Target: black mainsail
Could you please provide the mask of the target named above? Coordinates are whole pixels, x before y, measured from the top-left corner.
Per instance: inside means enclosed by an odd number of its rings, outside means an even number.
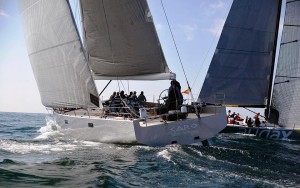
[[[265,107],[271,85],[271,83],[275,53],[277,35],[281,6],[281,0],[235,0],[233,3],[223,29],[214,55],[207,74],[201,91],[199,97],[202,102],[211,103],[218,103],[229,106],[258,107]]]

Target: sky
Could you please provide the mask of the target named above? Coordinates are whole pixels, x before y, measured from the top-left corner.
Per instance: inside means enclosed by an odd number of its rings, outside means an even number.
[[[166,12],[184,70],[188,81],[192,89],[194,98],[197,99],[199,94],[222,29],[233,0],[162,0]],[[21,16],[19,12],[17,0],[0,0],[0,111],[11,112],[46,113],[46,108],[42,105],[39,92],[37,87],[28,56],[23,32]],[[177,80],[181,83],[182,90],[187,89],[187,84],[173,40],[164,13],[162,5],[160,0],[148,0],[148,4],[150,8],[165,57],[171,71],[176,73]],[[169,87],[170,81],[124,81],[120,82],[114,81],[109,85],[102,95],[101,99],[108,99],[112,92],[120,89],[127,91],[144,91],[147,101],[156,101],[161,92]],[[100,93],[108,81],[96,81],[98,92]],[[70,0],[74,8],[79,0]],[[80,22],[80,17],[75,14],[75,18]],[[185,99],[189,99],[189,95],[184,95]],[[238,109],[243,112],[247,115],[247,111]],[[262,113],[262,109],[257,111]]]
[[[0,0],[0,111],[25,112],[45,112],[45,108],[41,105],[39,93],[37,87],[28,58],[19,14],[16,0],[8,1],[4,0]]]
[[[233,0],[163,0],[163,4],[173,33],[180,57],[195,98],[199,95],[206,73],[224,23]],[[27,54],[22,25],[22,21],[19,12],[17,0],[0,0],[0,86],[0,111],[46,113],[46,109],[41,102],[39,93]],[[183,73],[177,53],[167,23],[160,0],[148,0],[149,5],[163,50],[166,59],[171,71],[176,73],[177,79],[181,84],[183,89],[187,89],[186,79]],[[144,91],[148,101],[156,100],[161,92],[169,87],[170,81],[123,81],[120,85],[126,91]],[[114,90],[118,90],[118,83],[114,80],[104,92],[102,98],[107,99]],[[96,84],[100,93],[108,81],[97,81]],[[76,2],[76,0],[71,1]]]

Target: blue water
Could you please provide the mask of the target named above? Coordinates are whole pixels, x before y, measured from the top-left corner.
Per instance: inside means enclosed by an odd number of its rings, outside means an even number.
[[[153,147],[134,145],[124,145],[108,144],[78,140],[66,136],[58,130],[54,131],[51,128],[52,121],[48,119],[46,114],[13,113],[0,112],[0,187],[83,187],[208,187],[300,187],[300,141],[270,141],[257,138],[253,136],[247,136],[239,134],[219,134],[210,141],[211,147],[197,146],[183,146],[175,145],[163,147]]]

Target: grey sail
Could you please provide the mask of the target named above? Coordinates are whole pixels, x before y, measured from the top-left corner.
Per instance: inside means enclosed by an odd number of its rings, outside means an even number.
[[[300,128],[300,40],[300,1],[287,0],[285,18],[283,28],[282,38],[281,40],[279,57],[275,77],[272,98],[272,107],[276,109],[279,114],[279,125],[287,127],[291,127]]]
[[[41,97],[43,105],[47,107],[58,108],[91,108],[99,105],[98,93],[88,65],[83,52],[81,42],[74,23],[68,2],[65,0],[54,1],[44,0],[20,0],[19,3],[24,25],[25,38],[27,45],[27,49],[32,67]]]
[[[265,106],[265,99],[267,98],[270,85],[270,78],[272,75],[272,68],[277,35],[276,31],[278,24],[281,4],[281,0],[234,0],[222,32],[207,74],[201,91],[199,97],[202,102],[211,103],[220,103],[229,106],[244,106],[261,107]]]
[[[154,25],[150,11],[146,1],[147,0],[81,0],[81,4],[84,32],[84,36],[90,64],[96,79],[123,80],[147,80],[170,79],[174,76],[169,69],[163,54]]]

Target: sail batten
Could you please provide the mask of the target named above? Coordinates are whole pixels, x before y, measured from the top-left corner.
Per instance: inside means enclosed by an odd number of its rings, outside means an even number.
[[[260,54],[264,54],[268,55],[273,52],[271,51],[253,51],[247,50],[235,49],[221,48],[217,48],[217,50],[230,51],[230,53],[242,53],[240,54],[245,53]]]
[[[24,30],[27,49],[35,78],[37,83],[43,105],[47,107],[58,108],[93,108],[100,105],[98,99],[98,103],[93,96],[99,96],[87,62],[82,51],[82,45],[73,20],[71,11],[67,0],[56,1],[38,0],[20,0],[19,3],[23,20]]]
[[[276,30],[279,22],[280,8],[281,4],[281,0],[234,0],[219,40],[217,47],[200,93],[199,98],[202,102],[211,103],[220,103],[224,105],[235,105],[247,107],[256,106],[266,106],[266,100],[268,96],[268,90],[270,86],[270,81],[272,74],[273,57],[274,58],[277,34]],[[216,95],[223,95],[221,99]]]

